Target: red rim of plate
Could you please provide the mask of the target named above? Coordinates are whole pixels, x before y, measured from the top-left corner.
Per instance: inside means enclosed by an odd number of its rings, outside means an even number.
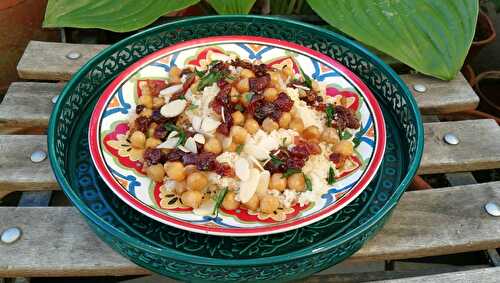
[[[116,77],[104,91],[94,109],[90,120],[89,131],[89,145],[92,158],[97,170],[109,188],[125,202],[133,208],[149,217],[161,222],[181,229],[199,233],[223,236],[254,236],[284,232],[305,226],[329,216],[343,208],[364,190],[375,175],[381,163],[385,149],[386,138],[385,125],[382,112],[374,96],[369,89],[355,74],[335,60],[321,53],[297,44],[281,40],[255,36],[214,36],[182,42],[159,50],[142,58],[130,66]],[[281,224],[279,223],[268,226],[253,228],[236,228],[208,227],[183,221],[167,215],[145,204],[131,195],[118,183],[109,170],[100,149],[100,122],[109,100],[128,77],[139,69],[155,59],[182,48],[192,47],[202,45],[221,43],[234,43],[232,42],[246,43],[265,44],[294,50],[324,62],[343,74],[347,80],[361,91],[373,116],[373,121],[375,129],[375,147],[370,161],[364,173],[353,187],[337,202],[313,214]]]

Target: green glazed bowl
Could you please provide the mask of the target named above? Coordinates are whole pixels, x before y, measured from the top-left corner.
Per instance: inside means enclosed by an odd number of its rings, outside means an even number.
[[[50,159],[57,181],[68,197],[81,212],[97,235],[114,249],[134,262],[157,273],[185,281],[282,281],[302,278],[338,263],[357,251],[384,223],[416,172],[421,158],[423,147],[423,128],[417,105],[408,89],[395,73],[379,59],[362,47],[340,35],[314,26],[278,18],[250,16],[212,16],[184,20],[170,23],[147,30],[130,37],[104,50],[86,64],[68,83],[61,94],[50,119],[48,139]],[[312,225],[284,233],[266,236],[236,238],[209,236],[184,231],[150,220],[132,209],[115,197],[99,178],[89,156],[87,134],[89,116],[101,92],[119,73],[139,59],[155,51],[181,41],[215,35],[255,35],[286,40],[300,44],[328,55],[346,66],[364,81],[377,98],[383,110],[387,128],[387,145],[383,163],[376,177],[365,191],[353,202],[337,213]]]

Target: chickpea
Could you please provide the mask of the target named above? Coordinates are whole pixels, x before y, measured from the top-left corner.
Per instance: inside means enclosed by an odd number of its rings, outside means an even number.
[[[292,67],[288,65],[285,65],[285,66],[282,70],[284,74],[288,77],[293,77],[294,75],[294,73]]]
[[[187,177],[186,182],[188,188],[193,190],[200,191],[206,187],[208,183],[208,179],[203,173],[199,172],[194,172]]]
[[[275,173],[273,174],[272,174],[270,182],[269,187],[271,190],[273,189],[277,190],[281,192],[285,190],[287,186],[287,178],[284,178],[282,173]]]
[[[155,130],[157,126],[157,124],[153,122],[154,123],[151,123],[147,131],[147,135],[148,137],[152,137],[154,134]]]
[[[301,118],[297,117],[295,117],[290,121],[289,128],[296,131],[296,132],[301,133],[304,129],[304,124]]]
[[[265,132],[269,133],[275,130],[279,129],[279,124],[272,119],[273,118],[268,117],[267,118],[266,117],[262,123],[262,128]]]
[[[180,75],[182,71],[181,69],[176,66],[175,66],[171,68],[169,74],[169,81],[173,83],[180,83]]]
[[[280,128],[285,128],[285,129],[289,127],[290,122],[292,118],[290,113],[288,112],[283,112],[280,117],[278,123]]]
[[[184,167],[184,171],[186,175],[189,175],[197,171],[197,169],[196,165],[190,164],[191,165],[187,165]]]
[[[229,95],[230,95],[231,102],[234,103],[238,103],[240,99],[240,94],[236,88],[234,87],[232,87]]]
[[[206,142],[203,147],[204,149],[204,151],[210,152],[216,154],[220,154],[222,151],[222,144],[217,138],[213,137],[210,137]]]
[[[275,83],[279,83],[280,78],[280,74],[277,72],[269,72],[270,76],[271,82]]]
[[[240,75],[241,77],[246,78],[251,78],[255,77],[255,76],[254,72],[248,69],[243,69],[242,71],[241,69]]]
[[[292,190],[299,192],[301,192],[305,191],[305,178],[303,174],[304,173],[297,173],[290,175],[287,179],[287,183],[289,188]]]
[[[321,140],[334,145],[338,143],[339,143],[340,139],[338,133],[338,132],[336,129],[327,127],[328,128],[325,128],[321,136]]]
[[[130,137],[130,142],[132,147],[136,148],[141,149],[145,148],[146,138],[145,134],[140,131],[134,131]]]
[[[233,210],[238,208],[240,204],[240,202],[235,199],[236,195],[233,191],[228,191],[225,196],[222,202],[222,207],[225,209],[229,210]]]
[[[139,97],[139,104],[141,104],[145,106],[147,108],[152,108],[153,106],[153,97],[149,95],[143,95]]]
[[[263,93],[264,99],[269,102],[272,102],[276,100],[278,96],[278,91],[274,88],[266,88]]]
[[[245,143],[248,133],[246,129],[240,126],[232,126],[230,130],[230,133],[232,137],[233,142],[238,144],[242,144]]]
[[[227,147],[227,151],[232,152],[236,152],[239,145],[233,142]]]
[[[243,126],[244,122],[245,122],[245,118],[243,114],[240,111],[236,111],[231,114],[232,116],[234,126],[235,125]]]
[[[319,140],[321,134],[318,127],[314,126],[309,126],[303,130],[302,135],[306,140]]]
[[[336,144],[333,151],[336,153],[340,154],[344,156],[349,156],[353,154],[353,145],[351,141],[347,140],[342,140],[337,144]]]
[[[165,175],[165,173],[161,164],[150,165],[146,170],[147,176],[154,180],[156,182],[162,182]]]
[[[187,190],[186,185],[186,183],[184,182],[176,182],[174,187],[175,191],[178,195],[182,195],[182,193],[183,193]]]
[[[260,127],[257,121],[252,118],[250,118],[246,120],[244,124],[244,129],[245,127],[246,131],[253,135],[254,134],[258,131]]]
[[[177,161],[175,162],[166,162],[164,165],[164,170],[169,178],[176,181],[180,182],[184,180],[186,177],[185,169],[183,164],[181,162]]]
[[[247,208],[247,209],[255,211],[256,210],[259,208],[259,199],[255,193],[248,202],[242,204]]]
[[[165,101],[163,97],[156,96],[158,97],[153,97],[152,104],[152,108],[161,108],[165,103]]]
[[[265,195],[260,201],[260,210],[265,213],[270,214],[274,212],[279,206],[279,201],[277,197],[270,195]]]
[[[148,148],[157,148],[155,147],[162,143],[161,140],[156,138],[150,137],[151,138],[147,138],[145,143],[145,147]]]
[[[142,112],[141,111],[140,116],[146,117],[149,118],[152,116],[152,111],[153,113],[152,109],[148,108],[144,108]]]
[[[245,93],[249,91],[249,82],[248,78],[244,78],[240,80],[239,80],[236,85],[236,88],[241,94]]]
[[[181,196],[181,202],[185,205],[192,208],[198,208],[200,205],[202,201],[202,193],[198,191],[192,191],[188,190],[188,191],[183,192]]]

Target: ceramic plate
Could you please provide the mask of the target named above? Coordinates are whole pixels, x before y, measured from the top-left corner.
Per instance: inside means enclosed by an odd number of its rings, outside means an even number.
[[[89,134],[90,151],[97,170],[112,191],[133,208],[156,220],[178,228],[206,234],[230,236],[250,236],[276,233],[298,228],[320,220],[338,211],[359,195],[375,175],[381,162],[385,146],[385,128],[382,114],[375,98],[366,85],[343,65],[326,55],[296,44],[269,38],[245,36],[211,37],[184,42],[162,49],[143,58],[125,70],[107,87],[97,103],[90,121]],[[300,73],[300,68],[311,78],[325,85],[327,95],[343,99],[346,106],[354,111],[361,121],[361,127],[354,135],[359,143],[344,169],[337,173],[335,182],[331,187],[318,201],[302,206],[298,203],[288,208],[279,209],[273,214],[266,214],[240,209],[230,211],[220,208],[218,215],[202,216],[194,214],[190,208],[185,207],[177,197],[160,193],[161,183],[155,183],[141,171],[140,156],[136,156],[127,139],[129,114],[134,111],[141,93],[138,89],[138,81],[149,79],[165,80],[168,76],[169,69],[175,66],[182,68],[188,65],[202,66],[208,64],[212,58],[221,57],[217,54],[236,56],[241,59],[258,60],[277,68],[287,65],[293,67],[294,72]]]

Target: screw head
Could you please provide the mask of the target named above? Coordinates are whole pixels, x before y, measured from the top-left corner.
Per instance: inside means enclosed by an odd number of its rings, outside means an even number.
[[[414,90],[420,93],[422,93],[426,92],[427,88],[425,85],[421,84],[414,84],[413,87]]]
[[[500,215],[500,205],[492,201],[491,201],[487,203],[486,202],[485,208],[486,212],[492,216],[499,217]]]
[[[443,138],[446,143],[452,145],[456,145],[460,142],[458,138],[455,134],[451,133],[446,133]]]
[[[66,58],[71,60],[75,60],[81,57],[81,54],[80,53],[75,51],[72,51],[67,54],[66,53]]]
[[[4,244],[9,244],[13,243],[18,240],[21,236],[22,232],[20,228],[16,227],[12,227],[3,231],[1,235],[1,242],[6,243]]]
[[[51,100],[53,104],[54,102],[54,105],[57,101],[59,97],[59,95],[55,95],[57,96],[53,96]]]
[[[45,160],[47,156],[46,152],[42,150],[36,150],[38,151],[34,151],[31,155],[31,157],[30,157],[32,162],[37,163],[41,162]]]

